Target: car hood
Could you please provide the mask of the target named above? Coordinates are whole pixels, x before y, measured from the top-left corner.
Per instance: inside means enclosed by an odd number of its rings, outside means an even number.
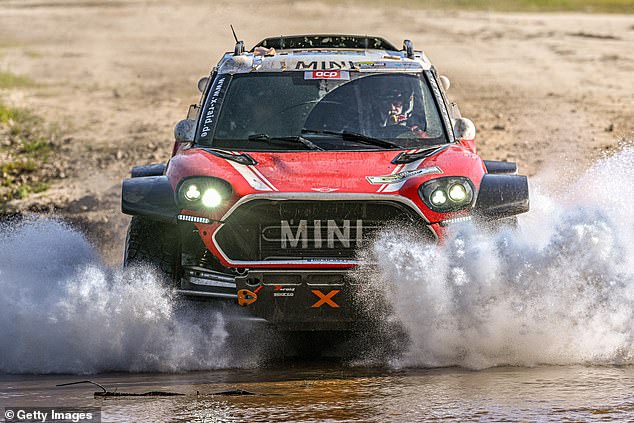
[[[202,149],[192,149],[176,156],[172,159],[168,173],[178,177],[173,179],[179,180],[184,177],[205,175],[217,177],[228,181],[239,194],[244,195],[249,193],[270,191],[283,192],[395,192],[409,178],[409,174],[405,174],[403,179],[389,180],[388,183],[377,177],[399,174],[415,170],[423,169],[413,176],[423,176],[428,174],[443,173],[438,167],[437,158],[440,154],[406,164],[393,164],[392,160],[404,150],[341,152],[304,151],[298,152],[251,152],[247,153],[258,163],[254,165],[244,165]],[[406,150],[412,152],[418,150]]]

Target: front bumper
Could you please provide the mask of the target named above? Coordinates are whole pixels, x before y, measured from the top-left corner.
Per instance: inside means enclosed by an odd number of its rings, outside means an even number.
[[[268,270],[258,269],[235,279],[238,290],[238,304],[248,309],[254,316],[263,318],[282,330],[300,331],[305,330],[333,331],[354,330],[361,318],[354,305],[353,284],[348,271],[325,270],[321,271],[281,270]]]
[[[345,331],[354,330],[362,320],[354,301],[353,293],[355,286],[347,270],[312,270],[308,271],[280,269],[256,269],[231,279],[229,275],[206,271],[205,272],[188,269],[183,277],[179,293],[204,299],[213,299],[231,303],[247,312],[254,320],[265,321],[283,331]]]

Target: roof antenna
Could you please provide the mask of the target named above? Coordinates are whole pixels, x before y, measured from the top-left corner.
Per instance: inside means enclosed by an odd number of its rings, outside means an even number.
[[[230,24],[230,27],[232,31],[234,38],[236,42],[234,50],[234,56],[242,55],[245,51],[244,47],[244,43],[243,41],[239,41],[232,24]]]
[[[232,31],[234,38],[237,44],[239,42],[236,34],[232,24],[230,24],[230,27]]]

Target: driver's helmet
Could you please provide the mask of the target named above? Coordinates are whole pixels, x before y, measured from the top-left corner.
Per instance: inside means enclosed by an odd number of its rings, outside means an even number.
[[[406,125],[407,121],[410,117],[412,113],[414,100],[413,93],[409,95],[400,91],[395,91],[388,96],[387,101],[386,119],[383,126],[396,125]]]

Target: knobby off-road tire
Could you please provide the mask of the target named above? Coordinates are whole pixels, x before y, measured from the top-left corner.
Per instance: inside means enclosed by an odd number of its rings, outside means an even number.
[[[128,228],[124,258],[124,267],[146,264],[155,268],[161,272],[166,280],[174,284],[179,280],[181,271],[180,260],[181,249],[178,229],[176,225],[159,222],[138,216],[133,216]]]

